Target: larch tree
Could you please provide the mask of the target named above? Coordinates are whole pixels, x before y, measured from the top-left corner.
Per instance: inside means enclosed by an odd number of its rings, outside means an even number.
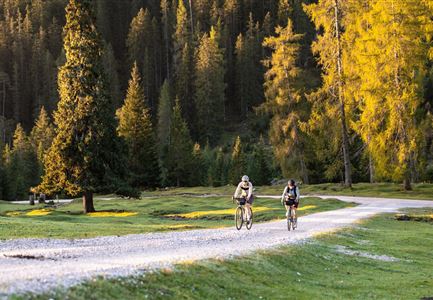
[[[335,120],[336,124],[339,128],[340,133],[328,134],[329,138],[340,140],[343,157],[344,171],[344,182],[346,187],[351,187],[352,183],[352,168],[350,158],[349,134],[346,103],[347,99],[344,98],[345,80],[345,75],[342,62],[342,58],[345,45],[342,40],[343,28],[343,20],[345,9],[345,2],[340,0],[319,0],[317,3],[304,6],[315,25],[316,29],[322,32],[313,43],[312,48],[313,52],[319,56],[318,62],[322,66],[323,76],[323,85],[316,93],[316,97],[311,97],[313,100],[313,113],[316,117],[325,118],[331,121]]]
[[[70,0],[66,8],[66,23],[64,27],[64,46],[66,57],[66,63],[59,69],[58,82],[60,98],[54,117],[56,128],[54,140],[45,158],[45,174],[39,189],[50,195],[63,191],[72,196],[83,195],[83,209],[85,213],[95,211],[93,203],[93,193],[108,190],[116,192],[120,186],[124,184],[125,172],[123,164],[123,154],[120,142],[116,135],[114,113],[105,80],[102,62],[102,43],[95,26],[95,20],[92,1],[88,0]]]
[[[225,68],[224,67],[224,56],[223,51],[219,46],[217,40],[217,33],[212,26],[209,36],[205,33],[200,41],[200,44],[196,54],[196,61],[195,102],[197,113],[196,112],[198,130],[200,141],[215,143],[218,139],[222,130],[222,123],[225,118],[225,91],[226,85],[224,81]]]
[[[431,44],[426,36],[431,36],[432,21],[429,17],[429,10],[426,6],[427,2],[422,1],[416,5],[410,2],[392,0],[387,2],[373,0],[367,16],[368,26],[358,29],[359,41],[356,45],[358,48],[353,59],[358,68],[360,82],[358,95],[361,114],[359,120],[354,127],[366,143],[373,158],[378,176],[383,178],[402,181],[406,190],[411,190],[411,182],[418,164],[418,157],[422,140],[422,132],[418,112],[423,101],[424,79],[427,72],[426,65]],[[427,35],[426,30],[430,31]]]
[[[140,75],[136,63],[134,63],[132,70],[126,97],[123,105],[116,113],[119,123],[117,130],[119,136],[123,138],[128,147],[128,167],[130,171],[131,179],[131,185],[135,187],[154,187],[158,185],[160,180],[160,172],[157,152],[156,141],[151,120],[150,111],[145,102],[145,97]]]
[[[271,56],[263,62],[267,68],[265,75],[265,92],[266,102],[261,106],[261,110],[269,114],[272,118],[270,124],[269,136],[273,149],[275,157],[279,164],[284,176],[293,176],[293,174],[299,175],[305,183],[309,183],[308,176],[308,171],[306,166],[305,147],[307,140],[306,134],[302,130],[302,122],[305,122],[308,116],[308,112],[305,101],[301,96],[298,83],[301,70],[297,67],[296,62],[300,47],[299,42],[303,35],[293,33],[292,24],[289,18],[286,27],[277,26],[275,36],[265,38],[263,45],[273,50]]]

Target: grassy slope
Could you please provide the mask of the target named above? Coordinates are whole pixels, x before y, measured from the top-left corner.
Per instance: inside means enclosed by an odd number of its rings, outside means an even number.
[[[384,197],[389,198],[420,199],[433,200],[433,184],[413,184],[413,191],[404,191],[401,185],[390,183],[374,183],[376,184],[362,183],[354,184],[352,189],[344,188],[341,184],[327,183],[329,184],[303,185],[300,188],[303,195],[310,195],[314,194],[331,195],[361,196]],[[161,190],[153,192],[145,192],[143,195],[147,196],[185,194],[210,194],[231,195],[235,187],[231,186],[225,186],[214,188],[204,187],[182,188],[176,188],[165,190]],[[269,195],[277,195],[281,194],[284,188],[284,185],[278,185],[276,186],[261,186],[255,187],[256,194]]]
[[[95,206],[98,211],[128,211],[137,212],[137,216],[121,217],[106,217],[98,218],[81,214],[82,206],[81,202],[77,200],[70,204],[59,207],[49,215],[43,216],[26,216],[25,212],[44,207],[40,204],[35,206],[12,204],[5,202],[0,202],[0,239],[36,237],[65,238],[82,238],[106,235],[120,235],[160,231],[233,226],[233,214],[227,214],[207,216],[197,219],[168,218],[163,215],[201,211],[220,210],[234,207],[229,197],[220,197],[204,198],[188,196],[168,196],[162,197],[154,197],[137,200],[116,199],[110,200],[96,200]],[[273,209],[255,214],[256,223],[284,217],[284,209],[277,199],[257,199],[254,205]],[[303,206],[312,205],[317,207],[298,212],[301,215],[346,207],[350,205],[336,200],[323,200],[316,198],[308,198],[303,200]],[[25,213],[19,216],[7,216],[7,213],[18,211]]]
[[[383,215],[367,221],[357,228],[344,230],[334,235],[324,236],[304,245],[288,246],[271,251],[256,253],[247,257],[224,261],[206,261],[191,265],[178,265],[175,270],[168,270],[139,276],[107,280],[100,278],[66,290],[59,290],[47,295],[38,296],[27,295],[22,298],[46,299],[50,298],[85,299],[282,299],[419,299],[425,297],[433,297],[433,261],[430,256],[433,243],[432,230],[433,223],[400,221],[396,221],[393,215]],[[337,245],[349,247],[351,250],[364,251],[374,254],[391,256],[400,259],[396,263],[355,256],[340,254],[335,251]],[[433,214],[431,208],[423,214]]]

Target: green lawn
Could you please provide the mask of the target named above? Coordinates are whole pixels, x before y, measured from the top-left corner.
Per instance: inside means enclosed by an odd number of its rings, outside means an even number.
[[[216,197],[204,198],[200,197],[167,195],[163,197],[155,197],[136,199],[95,200],[95,206],[98,211],[103,213],[120,214],[124,212],[134,214],[129,216],[110,216],[98,217],[81,214],[82,204],[78,199],[69,204],[60,206],[56,209],[46,208],[48,215],[26,215],[37,210],[44,209],[44,205],[37,205],[33,206],[16,204],[0,201],[0,239],[26,238],[30,237],[71,238],[84,238],[108,235],[123,235],[158,231],[179,230],[233,226],[233,211],[223,211],[234,207],[230,197]],[[284,210],[278,199],[270,199],[260,198],[255,201],[256,212],[255,217],[255,222],[262,222],[280,218],[284,218]],[[325,200],[311,197],[302,200],[302,206],[308,209],[299,211],[301,215],[347,207],[352,205],[336,200]],[[195,212],[202,212],[198,218],[184,218],[170,215]]]
[[[223,261],[210,260],[190,265],[179,265],[173,270],[166,270],[144,275],[114,279],[99,278],[65,290],[60,290],[42,295],[27,295],[16,299],[153,299],[337,299],[421,299],[433,296],[433,261],[431,256],[433,244],[433,222],[397,221],[394,215],[387,214],[366,221],[354,229],[343,230],[336,234],[323,236],[302,245],[281,247],[276,250],[258,252],[246,257]],[[364,254],[381,256],[397,259],[396,261],[385,261],[375,258],[364,257]],[[433,209],[417,212],[423,215],[433,215]],[[353,251],[356,255],[340,253],[338,249]]]
[[[355,183],[351,189],[347,188],[340,184],[330,183],[326,184],[308,185],[301,185],[300,188],[301,194],[306,195],[318,194],[325,195],[367,196],[391,198],[418,199],[433,200],[433,184],[422,183],[413,185],[413,191],[404,191],[402,185],[391,183],[376,183],[372,184],[368,183]],[[189,194],[193,195],[206,194],[231,195],[236,187],[230,185],[226,186],[213,188],[205,187],[181,188],[174,188],[163,190],[159,190],[151,192],[144,192],[143,195],[148,196]],[[277,185],[275,186],[259,186],[255,187],[255,193],[258,195],[277,195],[281,194],[284,188],[284,185]]]

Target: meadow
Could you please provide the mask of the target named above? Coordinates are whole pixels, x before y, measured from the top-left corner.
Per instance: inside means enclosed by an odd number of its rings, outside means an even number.
[[[30,294],[11,297],[14,299],[159,299],[335,299],[431,299],[433,295],[433,260],[431,259],[433,219],[433,209],[412,210],[410,214],[428,216],[421,221],[399,221],[394,214],[386,214],[367,220],[353,228],[342,230],[335,234],[327,234],[302,244],[281,247],[274,250],[260,251],[245,257],[226,260],[209,260],[191,264],[178,265],[174,268],[128,277],[112,279],[105,279],[101,277],[65,290],[59,289],[43,295]]]

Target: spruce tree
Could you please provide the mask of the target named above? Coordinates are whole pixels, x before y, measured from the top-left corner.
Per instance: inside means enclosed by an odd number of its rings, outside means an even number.
[[[59,70],[58,80],[60,99],[57,110],[54,115],[54,119],[56,126],[56,135],[45,159],[45,173],[40,189],[47,194],[52,194],[63,191],[72,196],[83,195],[83,208],[85,213],[95,211],[93,203],[93,193],[101,191],[117,192],[123,184],[125,175],[122,150],[119,139],[116,137],[114,113],[105,80],[102,62],[102,43],[96,28],[92,0],[70,0],[66,10],[66,23],[64,29],[64,46],[66,57],[66,62]]]
[[[27,196],[31,188],[39,183],[38,169],[38,165],[36,153],[32,148],[28,137],[20,124],[18,124],[15,131],[13,139],[13,145],[12,149],[6,148],[4,155],[6,163],[5,170],[6,176],[5,197],[9,200],[25,199]]]
[[[224,76],[225,72],[223,51],[219,48],[217,40],[217,33],[212,26],[210,35],[204,34],[200,41],[200,45],[197,51],[196,62],[195,100],[197,112],[197,122],[200,141],[214,143],[218,140],[222,130],[222,124],[225,118],[225,89],[226,85],[224,81]]]
[[[177,99],[172,113],[171,120],[169,143],[166,160],[164,163],[168,173],[167,176],[170,183],[177,186],[181,186],[188,185],[191,172],[194,172],[192,168],[192,162],[193,146],[186,121],[183,119],[181,111],[180,101]]]
[[[49,117],[44,107],[41,107],[40,113],[30,134],[30,141],[32,145],[33,149],[37,154],[38,161],[39,167],[39,176],[43,176],[44,157],[52,143],[54,136],[54,128],[50,121]]]
[[[166,80],[162,86],[161,89],[159,102],[158,115],[158,129],[157,127],[158,135],[158,141],[160,152],[161,153],[165,151],[169,143],[170,130],[171,124],[172,102],[170,93],[170,89],[169,82]]]
[[[229,180],[230,183],[234,185],[238,184],[240,179],[246,172],[246,163],[245,156],[243,151],[240,137],[238,136],[235,141],[233,147],[230,163]]]
[[[272,174],[270,162],[271,158],[267,154],[264,141],[261,136],[259,143],[255,145],[253,151],[250,156],[248,160],[248,174],[250,178],[254,183],[256,185],[269,185],[272,178]]]
[[[201,144],[195,143],[193,148],[192,163],[192,168],[193,172],[191,172],[190,181],[190,185],[193,186],[201,186],[206,185],[207,181],[207,174],[208,170],[204,156],[203,152],[200,145]]]
[[[145,98],[140,76],[138,70],[137,64],[134,64],[131,73],[131,77],[128,88],[126,98],[122,107],[116,112],[119,122],[117,129],[119,136],[123,138],[128,147],[128,167],[130,171],[131,179],[131,185],[135,187],[156,187],[159,183],[160,173],[155,138],[149,109],[145,104]]]

